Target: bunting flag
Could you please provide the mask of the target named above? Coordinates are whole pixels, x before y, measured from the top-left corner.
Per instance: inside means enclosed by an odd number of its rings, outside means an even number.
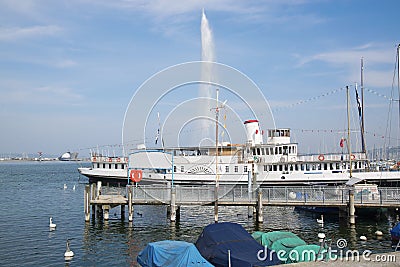
[[[340,141],[340,147],[343,148],[344,146],[344,142],[346,139],[342,137]]]
[[[359,116],[361,120],[362,114],[362,107],[358,93],[357,88],[355,88],[356,97],[358,110]]]
[[[160,132],[160,128],[159,130],[158,128],[155,140],[155,144],[157,145],[159,137]]]

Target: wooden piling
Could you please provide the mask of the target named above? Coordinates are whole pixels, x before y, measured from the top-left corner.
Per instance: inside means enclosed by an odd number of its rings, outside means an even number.
[[[355,214],[354,197],[354,189],[350,189],[349,192],[349,223],[351,224],[355,224]]]
[[[128,192],[128,217],[129,215],[128,219],[130,223],[131,222],[133,221],[133,203],[132,205],[133,198],[133,187],[130,185],[127,186]]]
[[[109,215],[110,205],[102,205],[103,212],[104,216],[104,220],[107,221],[109,220]]]
[[[176,192],[174,188],[171,188],[171,201],[170,205],[171,209],[170,220],[174,222],[175,220],[176,222]]]
[[[261,188],[258,189],[257,204],[257,222],[263,222],[263,211],[262,196],[262,192]]]
[[[214,194],[214,220],[216,224],[218,221],[218,184],[216,184]]]
[[[85,217],[85,221],[88,222],[90,221],[90,186],[88,185],[85,186],[84,195],[84,207]]]

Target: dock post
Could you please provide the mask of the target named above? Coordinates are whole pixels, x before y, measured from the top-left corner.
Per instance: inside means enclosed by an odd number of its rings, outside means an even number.
[[[110,205],[103,205],[102,207],[104,215],[104,220],[107,221],[109,220],[109,215]]]
[[[173,222],[177,221],[176,220],[176,193],[175,188],[171,188],[171,198],[170,209],[171,211],[170,216],[170,220]]]
[[[100,181],[97,182],[97,187],[96,198],[100,197],[98,196],[102,194],[101,193],[102,182]]]
[[[355,214],[354,197],[354,189],[350,189],[349,192],[349,220],[350,224],[355,224]]]
[[[257,204],[257,222],[263,222],[263,211],[262,196],[262,192],[261,188],[258,189]]]
[[[216,224],[218,221],[218,184],[216,184],[214,194],[214,199],[215,197],[214,204],[214,220]]]
[[[90,187],[89,185],[85,185],[84,196],[84,207],[85,217],[85,221],[88,222],[90,221]]]
[[[132,203],[133,199],[133,187],[130,185],[127,186],[128,190],[128,218],[129,222],[132,222],[133,220],[133,207]]]
[[[90,200],[94,200],[96,198],[95,193],[96,195],[96,184],[94,183],[93,182],[90,186]],[[92,213],[92,218],[95,219],[96,213],[96,205],[91,205]]]
[[[120,211],[121,215],[121,219],[124,220],[125,218],[125,205],[121,205],[121,210]]]

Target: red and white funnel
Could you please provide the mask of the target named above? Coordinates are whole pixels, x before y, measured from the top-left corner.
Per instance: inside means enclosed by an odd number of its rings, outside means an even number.
[[[244,122],[246,130],[247,141],[249,144],[250,142],[252,146],[256,145],[263,144],[263,133],[260,129],[258,120],[248,120]]]

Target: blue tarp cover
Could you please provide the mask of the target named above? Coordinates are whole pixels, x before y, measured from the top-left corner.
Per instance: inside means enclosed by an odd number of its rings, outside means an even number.
[[[194,244],[182,241],[177,241],[165,240],[162,241],[150,243],[141,251],[137,257],[137,261],[141,266],[146,267],[191,267],[212,267],[212,265],[203,258],[197,249]]]
[[[392,238],[392,239],[394,238],[395,239],[399,239],[400,237],[400,222],[396,224],[390,231]]]
[[[235,223],[224,222],[222,223],[210,224],[204,228],[202,233],[196,242],[196,246],[203,257],[209,261],[212,264],[218,267],[221,266],[228,266],[228,249],[230,252],[231,266],[249,267],[262,266],[269,266],[282,263],[278,259],[276,253],[272,253],[271,251],[260,244],[240,225]],[[258,253],[261,249],[262,253]]]

